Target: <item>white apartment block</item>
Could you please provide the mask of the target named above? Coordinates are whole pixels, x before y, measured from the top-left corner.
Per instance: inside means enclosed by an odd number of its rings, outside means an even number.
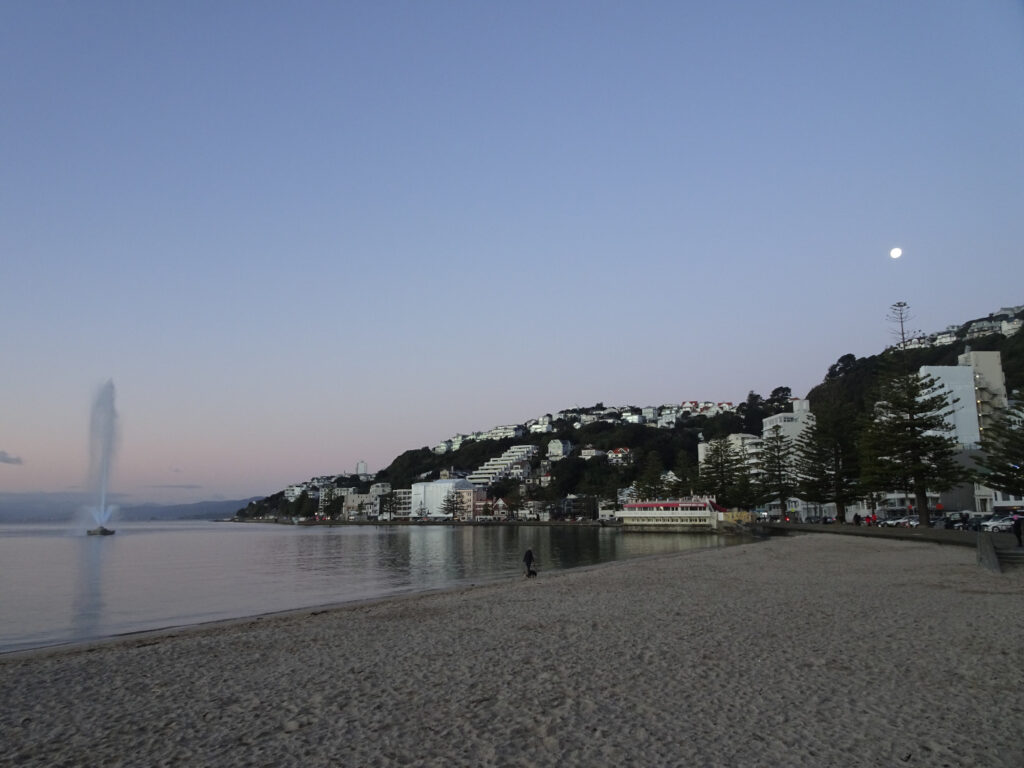
[[[487,439],[494,439],[517,438],[522,437],[524,433],[524,428],[520,425],[504,425],[493,428],[486,433]]]
[[[510,447],[500,456],[489,460],[466,478],[473,486],[484,488],[503,478],[524,479],[529,475],[530,461],[538,451],[538,446],[532,445],[520,445]]]
[[[449,493],[475,490],[473,485],[466,479],[444,479],[431,482],[414,483],[410,491],[410,516],[441,518],[446,517],[443,508],[444,502]]]
[[[412,507],[411,496],[412,498],[412,488],[407,489],[397,489],[393,492],[395,501],[394,510],[394,518],[409,518]],[[380,514],[380,499],[378,499],[378,514]]]
[[[794,442],[806,426],[813,422],[814,417],[810,410],[810,404],[807,399],[799,398],[791,399],[794,411],[776,414],[763,419],[762,438],[770,433],[775,427],[779,427],[780,433]]]
[[[296,501],[304,492],[308,493],[312,498],[316,492],[312,485],[305,483],[289,485],[284,491],[284,496],[287,501],[292,502]]]
[[[979,447],[985,427],[990,426],[997,413],[1007,407],[1007,395],[1000,352],[973,352],[968,349],[958,357],[958,366],[922,366],[920,374],[932,377],[956,399],[949,421],[954,430],[953,435],[960,445],[967,449]]]
[[[547,448],[547,458],[552,461],[556,461],[566,457],[572,452],[573,444],[569,441],[556,439],[549,441]]]

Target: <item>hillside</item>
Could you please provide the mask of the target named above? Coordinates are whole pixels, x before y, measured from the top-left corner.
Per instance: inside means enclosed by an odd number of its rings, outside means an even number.
[[[570,494],[614,498],[617,489],[626,487],[645,475],[672,469],[679,478],[692,477],[697,463],[697,447],[701,440],[711,440],[739,432],[760,434],[763,418],[791,409],[789,387],[777,387],[767,398],[753,392],[733,411],[710,416],[683,413],[672,428],[657,428],[641,424],[596,422],[577,426],[567,418],[553,420],[551,433],[527,433],[517,438],[464,440],[458,449],[439,454],[426,447],[404,451],[370,481],[339,476],[338,486],[353,486],[365,493],[372,482],[389,482],[392,488],[408,488],[415,482],[435,480],[446,470],[453,475],[468,474],[513,445],[534,444],[541,448],[532,462],[534,471],[550,472],[550,483],[545,487],[532,486],[527,489],[528,498],[553,502]],[[825,402],[846,404],[851,414],[850,430],[856,432],[873,403],[880,375],[893,364],[894,356],[899,354],[899,364],[913,370],[925,365],[955,365],[963,350],[1000,351],[1008,392],[1024,392],[1024,331],[1008,337],[995,333],[966,341],[973,324],[992,322],[989,317],[962,324],[954,343],[910,349],[898,353],[893,349],[864,358],[844,354],[825,373],[822,382],[808,393],[812,409]],[[622,465],[612,464],[603,456],[584,461],[578,451],[588,446],[600,451],[629,448],[632,461]],[[544,462],[547,445],[555,439],[572,442],[574,454],[557,462]],[[492,486],[488,494],[495,499],[519,493],[519,483],[507,479]],[[590,408],[573,408],[573,420],[586,415],[596,416],[606,409],[601,402]],[[279,492],[255,507],[286,508],[288,504]]]

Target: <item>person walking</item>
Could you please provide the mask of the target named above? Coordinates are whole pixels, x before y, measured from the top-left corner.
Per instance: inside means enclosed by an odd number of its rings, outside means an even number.
[[[531,548],[528,548],[525,553],[523,558],[523,562],[525,567],[525,573],[528,575],[533,570],[534,556]]]
[[[1021,548],[1024,544],[1022,544],[1022,519],[1020,514],[1014,513],[1011,529],[1017,541],[1017,547]]]

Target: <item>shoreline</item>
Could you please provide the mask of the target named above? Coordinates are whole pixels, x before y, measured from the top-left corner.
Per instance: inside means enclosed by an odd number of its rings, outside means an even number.
[[[8,706],[1,716],[6,740],[0,759],[21,765],[184,762],[224,764],[497,765],[709,764],[736,765],[1021,765],[1024,752],[1015,722],[1024,707],[1020,638],[1024,636],[1024,574],[993,574],[977,567],[970,549],[853,537],[799,536],[729,547],[619,561],[511,581],[122,636],[81,647],[48,647],[0,656]]]

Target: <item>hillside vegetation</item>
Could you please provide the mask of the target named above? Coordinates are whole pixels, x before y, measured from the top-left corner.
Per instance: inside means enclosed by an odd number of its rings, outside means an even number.
[[[752,391],[736,411],[711,416],[686,414],[670,429],[635,424],[596,422],[577,427],[568,420],[554,420],[553,432],[501,439],[465,441],[458,450],[437,454],[428,447],[406,450],[370,481],[342,475],[337,481],[338,486],[354,486],[364,494],[372,483],[390,482],[392,488],[409,488],[413,483],[437,479],[445,469],[455,475],[472,472],[513,445],[534,444],[541,447],[533,461],[534,472],[541,471],[549,441],[556,439],[567,440],[575,446],[572,456],[543,465],[551,475],[548,486],[531,485],[526,492],[526,499],[554,501],[572,494],[614,499],[618,489],[658,477],[665,470],[672,470],[684,485],[692,488],[696,473],[698,443],[737,433],[761,434],[763,418],[792,409],[790,388],[779,386],[766,398]],[[849,418],[849,430],[856,437],[866,424],[884,373],[897,365],[909,371],[925,365],[955,365],[966,347],[976,351],[1000,351],[1008,393],[1024,391],[1024,331],[1008,338],[998,334],[943,346],[898,351],[891,349],[877,355],[860,358],[848,353],[827,369],[822,381],[808,393],[812,411],[840,408]],[[578,451],[586,446],[602,451],[629,448],[632,460],[625,464],[611,464],[605,455],[584,461]],[[521,489],[517,481],[507,480],[496,482],[488,491],[491,498],[517,497]],[[285,510],[289,505],[279,492],[254,506]],[[599,403],[592,407],[574,409],[579,414],[602,412],[604,405]]]

